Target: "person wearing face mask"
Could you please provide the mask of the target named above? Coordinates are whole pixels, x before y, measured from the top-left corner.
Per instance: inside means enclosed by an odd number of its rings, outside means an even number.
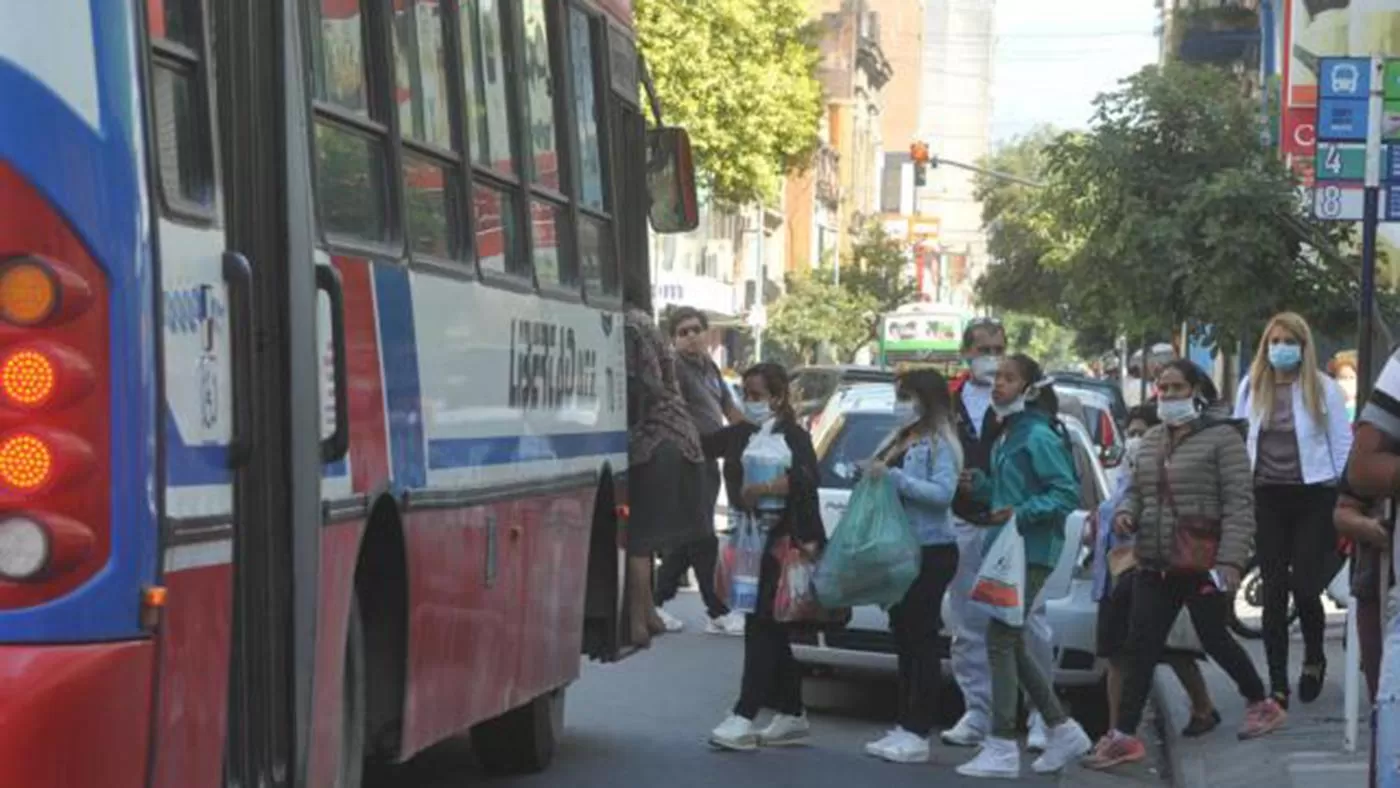
[[[1226,628],[1231,592],[1238,586],[1241,570],[1247,562],[1254,525],[1254,511],[1242,422],[1207,416],[1202,389],[1207,376],[1191,361],[1179,359],[1165,365],[1157,378],[1159,426],[1148,430],[1123,498],[1113,516],[1114,531],[1133,540],[1134,571],[1123,689],[1116,725],[1083,762],[1086,767],[1100,770],[1144,759],[1146,752],[1137,732],[1155,668],[1162,657],[1171,630],[1183,606],[1187,608],[1204,650],[1234,681],[1249,705],[1238,735],[1242,739],[1258,738],[1285,724],[1286,712],[1266,694],[1263,683],[1248,656]]]
[[[1013,522],[1025,541],[1026,570],[1022,598],[1027,609],[1034,605],[1064,546],[1065,519],[1079,505],[1080,491],[1069,441],[1057,419],[1059,401],[1036,361],[1020,353],[1006,358],[1000,366],[993,389],[992,406],[1005,423],[993,449],[989,473],[980,469],[965,470],[959,485],[965,493],[989,509],[985,527],[995,530]],[[1067,716],[1055,695],[1049,673],[1028,654],[1024,627],[1013,627],[993,618],[987,625],[986,641],[992,679],[992,728],[977,756],[957,769],[963,776],[1016,779],[1020,772],[1020,751],[1016,740],[1018,701],[1023,691],[1043,717],[1048,729],[1044,751],[1031,765],[1037,773],[1053,773],[1089,750],[1092,744],[1080,725]],[[986,544],[994,544],[995,531],[990,533]]]
[[[884,737],[865,746],[868,754],[895,763],[928,762],[930,755],[929,737],[934,725],[941,686],[941,658],[938,645],[942,600],[958,566],[957,534],[951,520],[951,507],[962,466],[962,450],[950,423],[951,399],[947,380],[934,369],[914,369],[898,376],[896,409],[901,425],[864,470],[873,478],[889,475],[922,548],[920,572],[900,603],[889,609],[889,617],[897,648],[899,685],[897,726]]]
[[[953,727],[942,732],[941,739],[946,745],[976,747],[991,730],[991,685],[985,638],[988,617],[972,604],[969,597],[981,563],[984,529],[976,525],[985,521],[989,514],[987,507],[961,491],[955,496],[952,509],[959,553],[958,569],[949,590],[950,666],[964,700],[965,712]],[[1007,348],[1005,328],[994,318],[976,318],[966,325],[962,339],[962,355],[967,359],[968,370],[954,379],[950,386],[953,397],[953,426],[962,450],[965,468],[989,471],[992,449],[1001,429],[1001,420],[992,407],[992,392],[996,374]],[[1039,637],[1049,626],[1029,628],[1028,633],[1036,643],[1031,650],[1048,668],[1053,652],[1048,639]],[[1032,723],[1032,740],[1043,740],[1043,726],[1036,725],[1037,714]]]
[[[1116,729],[1127,666],[1127,645],[1131,621],[1133,580],[1136,570],[1131,534],[1118,534],[1112,527],[1113,514],[1126,495],[1133,473],[1139,464],[1144,437],[1150,429],[1161,423],[1157,415],[1157,402],[1153,401],[1130,410],[1125,432],[1127,445],[1125,460],[1126,473],[1120,477],[1118,488],[1111,499],[1100,507],[1087,536],[1093,548],[1092,573],[1092,597],[1098,604],[1096,627],[1096,655],[1107,661],[1106,676],[1109,729]],[[1167,648],[1162,660],[1175,672],[1190,701],[1191,717],[1181,734],[1188,738],[1201,736],[1215,729],[1221,723],[1198,663],[1201,653]]]
[[[1276,700],[1286,708],[1290,698],[1288,608],[1290,595],[1296,604],[1304,639],[1304,658],[1297,692],[1305,704],[1319,697],[1327,669],[1323,640],[1325,623],[1321,595],[1330,580],[1329,568],[1335,571],[1337,537],[1332,517],[1339,482],[1353,441],[1343,388],[1319,370],[1309,325],[1299,314],[1283,313],[1272,318],[1262,335],[1248,378],[1241,382],[1234,417],[1248,420],[1248,452],[1252,464],[1257,524],[1256,545],[1263,589],[1263,632],[1271,689]]]
[[[815,558],[827,542],[818,504],[818,464],[810,435],[797,421],[790,400],[788,375],[780,365],[763,362],[744,372],[743,380],[745,421],[713,432],[702,439],[706,456],[722,458],[724,483],[731,510],[755,517],[766,532],[769,548],[779,537],[788,536],[808,555]],[[762,746],[778,746],[802,742],[809,737],[810,727],[802,705],[800,669],[790,648],[789,625],[774,620],[773,609],[780,567],[771,549],[764,551],[759,575],[757,612],[745,616],[743,674],[739,698],[728,717],[711,732],[710,743],[718,749],[746,751]],[[788,471],[772,481],[758,483],[745,481],[744,453],[752,439],[761,433],[781,435],[792,456]],[[776,712],[769,724],[760,731],[753,722],[764,707]]]

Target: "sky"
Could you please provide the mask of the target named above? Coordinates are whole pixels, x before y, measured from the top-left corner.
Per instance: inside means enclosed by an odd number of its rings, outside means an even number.
[[[1024,133],[1042,123],[1065,129],[1085,127],[1092,113],[1092,101],[1098,94],[1115,89],[1118,81],[1158,58],[1159,45],[1155,33],[1159,15],[1152,0],[996,0],[996,49],[993,70],[993,112],[992,135],[994,144]]]

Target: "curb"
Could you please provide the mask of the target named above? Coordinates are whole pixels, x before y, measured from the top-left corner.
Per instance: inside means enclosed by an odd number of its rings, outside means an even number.
[[[1172,680],[1170,669],[1159,666],[1154,673],[1150,695],[1155,711],[1155,722],[1170,783],[1175,788],[1208,788],[1203,758],[1186,755],[1181,732],[1188,722],[1189,712],[1185,705],[1177,701],[1168,686]]]

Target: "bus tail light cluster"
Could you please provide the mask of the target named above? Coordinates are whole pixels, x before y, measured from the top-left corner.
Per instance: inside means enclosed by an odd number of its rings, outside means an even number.
[[[0,161],[0,609],[33,606],[68,593],[97,572],[110,554],[110,434],[108,312],[105,277],[85,248],[49,204],[10,168]]]

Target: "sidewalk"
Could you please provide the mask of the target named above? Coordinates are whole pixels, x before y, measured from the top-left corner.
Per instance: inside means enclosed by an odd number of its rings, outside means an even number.
[[[1345,714],[1344,693],[1345,657],[1343,638],[1344,621],[1330,615],[1326,642],[1328,673],[1322,695],[1313,704],[1303,704],[1294,697],[1286,727],[1271,735],[1251,742],[1240,742],[1235,735],[1244,713],[1244,703],[1231,680],[1212,662],[1202,666],[1207,682],[1224,722],[1215,732],[1194,740],[1179,735],[1189,718],[1189,707],[1184,693],[1171,671],[1160,667],[1154,680],[1153,699],[1165,717],[1167,733],[1165,747],[1173,784],[1178,788],[1229,788],[1264,785],[1285,788],[1365,788],[1367,781],[1370,737],[1369,706],[1362,700],[1356,753],[1344,751]],[[1263,676],[1265,663],[1262,642],[1241,640]],[[1295,683],[1303,646],[1295,630],[1291,651],[1291,672]]]

